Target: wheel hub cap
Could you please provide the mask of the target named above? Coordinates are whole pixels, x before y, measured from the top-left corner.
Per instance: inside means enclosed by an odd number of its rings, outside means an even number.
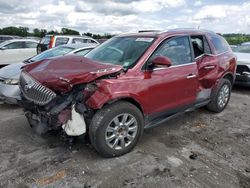
[[[138,125],[136,118],[132,115],[130,114],[124,113],[117,116],[111,120],[106,130],[105,137],[106,144],[111,148],[117,150],[123,149],[130,145],[132,143],[136,136],[137,135]]]
[[[225,85],[220,89],[218,99],[218,104],[220,108],[224,108],[226,105],[229,99],[230,89],[228,85]]]

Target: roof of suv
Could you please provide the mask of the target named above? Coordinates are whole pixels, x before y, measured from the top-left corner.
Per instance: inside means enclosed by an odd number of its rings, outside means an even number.
[[[212,31],[207,30],[193,29],[170,29],[172,30],[168,30],[163,32],[159,31],[155,32],[139,32],[137,33],[123,34],[119,36],[133,36],[150,37],[164,37],[169,35],[178,34],[185,34],[183,35],[188,34],[186,35],[195,34],[205,34],[209,33],[212,34],[216,34]]]

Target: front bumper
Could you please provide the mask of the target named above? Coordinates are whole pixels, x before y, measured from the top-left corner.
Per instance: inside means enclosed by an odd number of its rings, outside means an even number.
[[[22,101],[19,101],[19,105],[24,108],[25,114],[31,127],[40,135],[42,135],[50,131],[62,132],[67,134],[69,136],[78,136],[83,135],[85,132],[86,134],[87,126],[84,119],[89,117],[86,115],[87,109],[84,103],[80,102],[75,102],[73,96],[70,95],[64,98],[57,98],[52,101],[48,104],[44,106],[40,106],[33,103],[29,101],[22,97]]]
[[[18,104],[18,101],[22,100],[21,99],[20,94],[20,90],[18,85],[7,85],[2,82],[0,82],[0,100],[6,103],[11,104]]]
[[[245,75],[239,74],[237,75],[236,76],[235,85],[243,86],[250,87],[250,75]]]

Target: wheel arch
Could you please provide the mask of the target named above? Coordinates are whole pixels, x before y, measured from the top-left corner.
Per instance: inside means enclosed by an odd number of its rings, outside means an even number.
[[[221,78],[228,79],[230,81],[232,86],[233,86],[235,78],[234,80],[234,77],[232,73],[227,73]]]
[[[143,108],[138,101],[131,97],[118,97],[120,98],[113,99],[109,101],[106,102],[103,106],[107,105],[112,104],[119,101],[125,101],[130,103],[134,105],[142,112],[142,113],[144,117],[144,112]]]

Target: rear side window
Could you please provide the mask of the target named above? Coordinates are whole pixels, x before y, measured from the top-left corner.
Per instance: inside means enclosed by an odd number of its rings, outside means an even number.
[[[24,48],[23,42],[19,41],[21,42],[13,42],[4,46],[5,47],[7,48],[5,49],[19,49]]]
[[[70,38],[63,37],[60,37],[56,38],[55,46],[63,45],[68,43],[69,39]]]
[[[227,43],[223,37],[214,35],[214,36],[211,37],[211,41],[213,44],[215,48],[216,52],[216,54],[219,54],[225,52],[229,50],[229,47]]]
[[[193,35],[192,37],[191,35],[191,40],[194,53],[195,58],[197,58],[204,54],[211,54],[211,51],[208,43],[205,36],[201,35]]]
[[[33,42],[25,42],[25,48],[36,48],[37,47],[37,43]]]
[[[158,56],[163,56],[167,57],[172,60],[173,65],[180,65],[184,64],[191,63],[192,58],[190,45],[189,38],[189,37],[184,36],[186,37],[178,37],[168,40],[167,40],[155,51],[150,59],[152,59]]]
[[[78,38],[73,38],[72,43],[74,44],[85,43],[84,39]]]
[[[95,44],[97,43],[93,40],[89,39],[88,38],[87,43],[91,43]]]

